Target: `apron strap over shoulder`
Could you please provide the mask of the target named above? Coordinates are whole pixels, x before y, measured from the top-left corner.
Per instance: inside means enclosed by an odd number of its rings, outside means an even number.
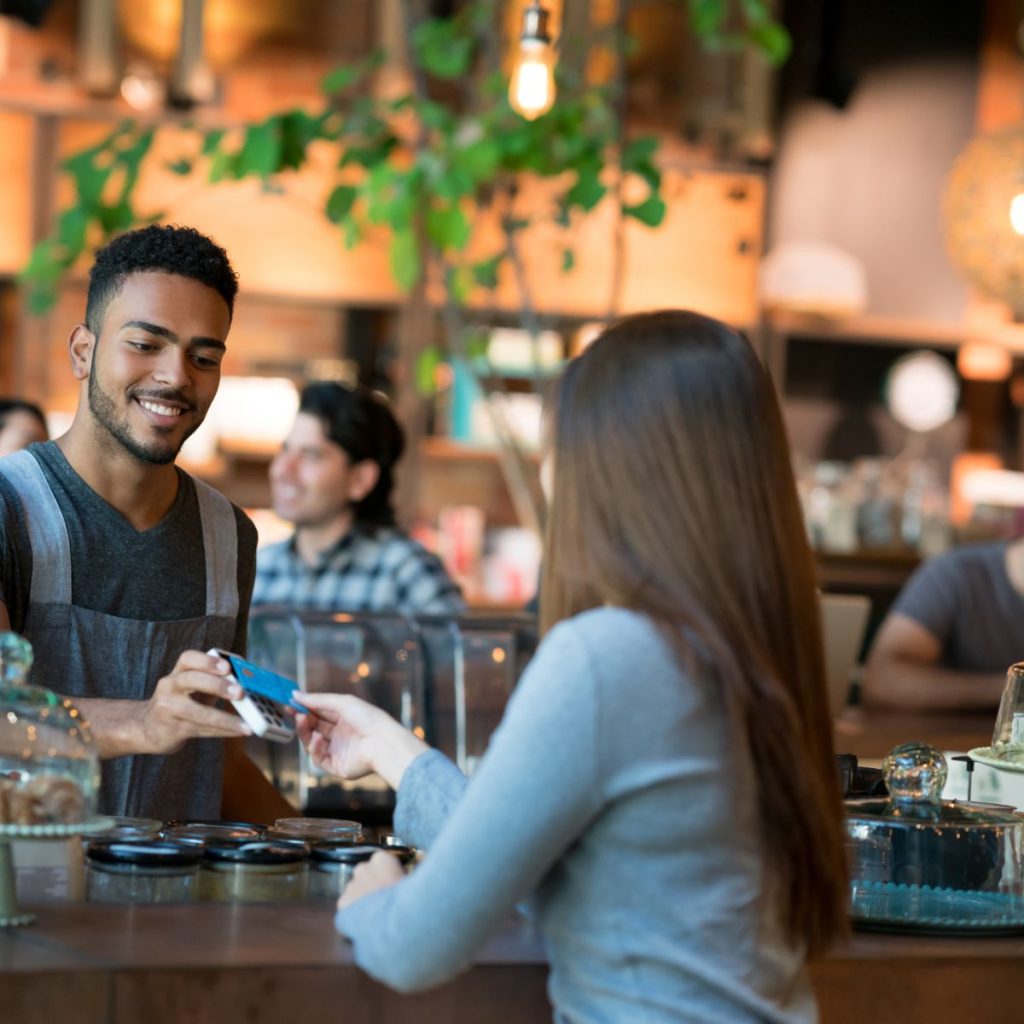
[[[0,459],[0,472],[8,479],[19,496],[32,551],[33,565],[47,566],[47,572],[32,572],[30,595],[30,605],[71,604],[71,569],[70,544],[66,525],[60,509],[39,463],[29,451],[22,450]]]
[[[207,615],[235,619],[239,610],[238,577],[238,549],[237,524],[233,507],[223,495],[202,481],[193,477],[197,495],[202,525],[207,584],[206,603]]]

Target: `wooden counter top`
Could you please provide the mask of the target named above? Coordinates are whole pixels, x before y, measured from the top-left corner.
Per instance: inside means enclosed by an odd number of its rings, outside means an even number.
[[[990,744],[996,713],[917,713],[881,711],[850,707],[845,709],[835,721],[835,753],[852,753],[863,759],[878,759],[884,757],[894,746],[911,741],[924,741],[943,751],[955,750],[963,751]]]
[[[309,905],[131,907],[88,904],[37,905],[38,923],[28,928],[0,930],[0,1014],[4,1024],[38,1024],[65,1021],[80,1024],[224,1024],[235,1020],[263,1024],[335,1018],[347,1024],[535,1024],[551,1019],[546,989],[547,966],[537,937],[525,924],[509,923],[480,951],[473,969],[451,983],[427,993],[401,997],[373,981],[354,966],[350,946],[333,932],[331,910]],[[844,947],[811,968],[824,1024],[900,1021],[904,1024],[962,1019],[1018,1019],[1020,978],[1024,975],[1024,937],[959,939],[858,934]]]

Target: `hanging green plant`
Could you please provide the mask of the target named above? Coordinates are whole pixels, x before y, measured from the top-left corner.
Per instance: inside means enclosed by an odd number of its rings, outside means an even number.
[[[527,121],[508,106],[506,76],[482,66],[500,19],[496,0],[464,4],[455,17],[406,24],[413,88],[397,98],[380,99],[369,92],[372,76],[388,59],[381,51],[331,72],[323,81],[323,101],[318,110],[291,109],[237,129],[186,129],[195,139],[183,142],[183,154],[165,165],[172,173],[213,183],[256,178],[269,190],[281,190],[280,175],[305,167],[312,143],[325,142],[337,147],[336,182],[326,199],[322,213],[338,228],[341,242],[351,248],[378,226],[390,230],[390,268],[396,283],[404,290],[414,289],[431,266],[436,266],[449,303],[461,308],[475,288],[496,289],[504,265],[517,258],[516,236],[541,217],[566,228],[612,194],[620,215],[655,229],[666,215],[654,136],[622,141],[618,104],[619,81],[595,86],[561,73],[555,107],[534,121]],[[162,210],[136,210],[133,194],[156,129],[126,121],[95,145],[67,158],[61,168],[72,180],[74,199],[59,215],[53,234],[36,246],[22,276],[34,314],[52,307],[61,280],[83,253],[131,226],[161,220]],[[694,32],[712,49],[754,45],[773,62],[784,60],[790,43],[764,0],[688,0]],[[550,208],[527,218],[513,205],[523,174],[557,183]],[[480,210],[497,210],[506,240],[499,249],[481,257],[472,244]],[[622,187],[609,191],[609,178],[635,179],[643,196],[626,204]],[[464,86],[440,101],[430,83]],[[568,273],[576,263],[568,237],[561,264]]]

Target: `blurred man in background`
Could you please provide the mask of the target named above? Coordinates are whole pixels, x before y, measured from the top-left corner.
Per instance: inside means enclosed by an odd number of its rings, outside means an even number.
[[[273,506],[276,514],[296,526],[291,539],[259,550],[253,605],[281,605],[303,610],[457,614],[465,608],[459,589],[448,576],[439,559],[397,528],[392,500],[393,470],[405,447],[402,429],[386,404],[371,391],[330,382],[313,382],[303,390],[296,422],[270,467]]]

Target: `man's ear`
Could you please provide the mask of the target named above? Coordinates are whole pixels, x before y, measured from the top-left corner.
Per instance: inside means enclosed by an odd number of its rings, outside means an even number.
[[[348,499],[353,502],[358,502],[364,499],[375,487],[380,477],[380,465],[372,459],[365,459],[353,464],[349,467],[348,490]]]
[[[95,336],[85,324],[79,324],[74,327],[69,338],[69,350],[71,366],[74,377],[80,381],[88,378],[91,367],[96,341]]]

